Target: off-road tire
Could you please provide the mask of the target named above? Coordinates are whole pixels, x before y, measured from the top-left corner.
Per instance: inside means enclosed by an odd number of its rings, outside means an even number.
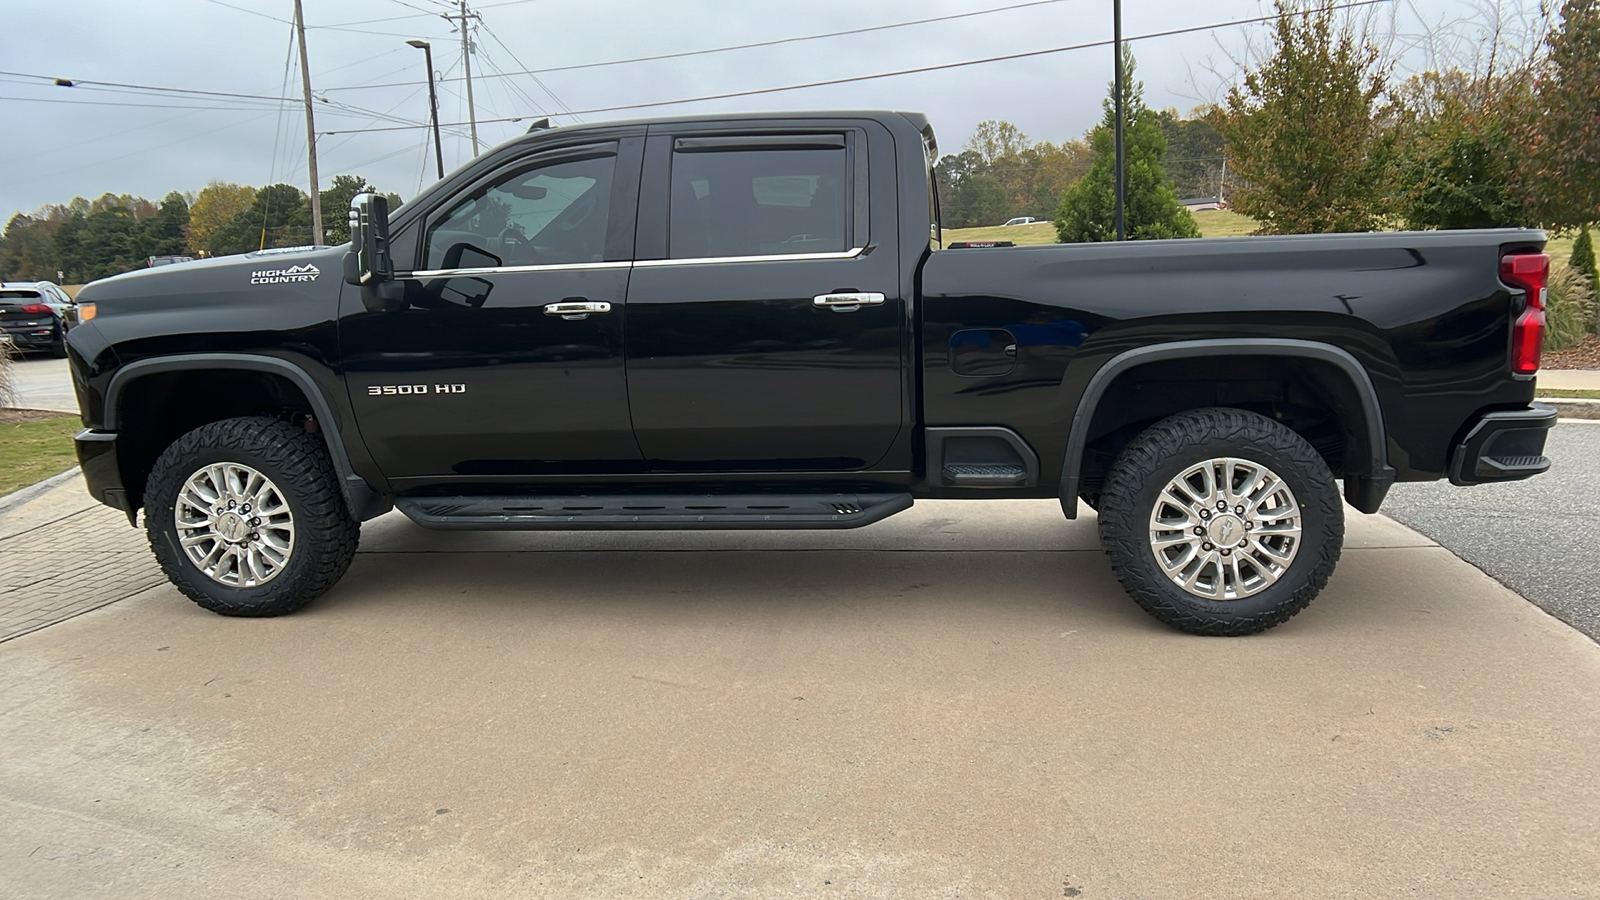
[[[1239,636],[1261,632],[1287,621],[1306,607],[1325,586],[1339,558],[1343,540],[1343,510],[1335,481],[1324,460],[1303,438],[1281,424],[1258,414],[1231,408],[1207,408],[1180,413],[1152,425],[1123,449],[1111,469],[1101,496],[1098,522],[1102,545],[1122,586],[1141,607],[1163,623],[1188,633],[1213,636]],[[1190,467],[1209,459],[1238,458],[1264,465],[1286,482],[1301,509],[1302,541],[1297,554],[1276,582],[1254,595],[1231,600],[1212,600],[1189,593],[1166,576],[1157,564],[1150,540],[1150,521],[1157,499],[1170,480]]]
[[[145,498],[146,529],[152,549],[164,573],[181,592],[204,608],[225,616],[268,617],[294,612],[329,590],[347,571],[356,553],[360,525],[351,515],[340,490],[338,478],[322,440],[287,422],[263,417],[229,419],[209,424],[183,435],[159,456],[149,477]],[[200,570],[180,548],[174,514],[178,493],[190,475],[209,463],[237,463],[256,469],[282,490],[295,522],[294,548],[282,571],[265,583],[251,587],[234,587],[217,582]]]

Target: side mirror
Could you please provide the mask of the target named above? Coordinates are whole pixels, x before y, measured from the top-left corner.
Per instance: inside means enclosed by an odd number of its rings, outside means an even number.
[[[395,281],[393,263],[390,255],[387,199],[382,195],[368,192],[356,195],[351,202],[349,219],[352,242],[344,264],[346,282],[361,288],[363,303],[372,311],[388,311],[403,308],[404,285]]]

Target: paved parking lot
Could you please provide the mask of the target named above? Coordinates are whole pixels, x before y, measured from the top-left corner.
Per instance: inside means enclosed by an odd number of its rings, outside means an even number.
[[[68,361],[64,359],[53,359],[43,354],[32,353],[14,360],[14,385],[17,392],[17,407],[77,413],[78,409],[76,398],[72,387]]]
[[[433,534],[392,516],[370,524],[350,577],[303,613],[276,620],[228,620],[201,611],[164,584],[0,645],[0,895],[34,897],[775,897],[1599,897],[1600,648],[1426,539],[1383,518],[1353,518],[1349,548],[1328,592],[1293,622],[1254,639],[1197,639],[1163,629],[1124,597],[1095,548],[1093,518],[1068,523],[1048,501],[926,504],[872,528],[845,533]],[[6,514],[48,520],[77,503],[68,484]],[[87,509],[60,520],[133,534],[112,513]],[[80,561],[99,551],[91,540],[62,547]]]
[[[1595,558],[1600,549],[1600,421],[1563,421],[1550,433],[1545,451],[1552,461],[1551,471],[1527,481],[1462,489],[1445,482],[1395,485],[1383,507],[1388,514],[1433,538],[1537,604],[1596,640],[1600,640],[1600,571]]]

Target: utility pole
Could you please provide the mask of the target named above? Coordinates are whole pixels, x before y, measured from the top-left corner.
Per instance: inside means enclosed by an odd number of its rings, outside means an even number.
[[[312,91],[309,70],[302,6],[301,0],[294,0],[295,24],[297,30],[306,117],[309,157],[308,162],[313,233],[313,243],[321,245],[324,241],[324,236],[319,187]]]
[[[459,0],[460,13],[453,15],[441,15],[442,18],[459,24],[461,35],[463,59],[470,129],[474,158],[479,154],[479,141],[477,132],[470,61],[471,47],[467,23],[469,18],[481,20],[481,14],[468,12],[466,0]]]
[[[435,146],[438,177],[442,180],[444,173],[442,158],[442,146],[438,118],[438,108],[433,67],[431,61],[431,43],[418,39],[413,39],[405,42],[410,46],[425,50],[425,62],[428,72],[429,99],[431,120]]]
[[[1116,240],[1126,240],[1125,217],[1124,94],[1124,79],[1122,51],[1121,0],[1113,0],[1114,10],[1114,43],[1115,63],[1114,86],[1114,167],[1115,189],[1115,224]]]

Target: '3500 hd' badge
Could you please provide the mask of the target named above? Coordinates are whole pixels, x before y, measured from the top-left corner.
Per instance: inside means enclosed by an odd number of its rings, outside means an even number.
[[[367,395],[372,396],[416,395],[435,394],[461,394],[466,392],[466,385],[461,383],[431,384],[371,385],[367,387]]]

